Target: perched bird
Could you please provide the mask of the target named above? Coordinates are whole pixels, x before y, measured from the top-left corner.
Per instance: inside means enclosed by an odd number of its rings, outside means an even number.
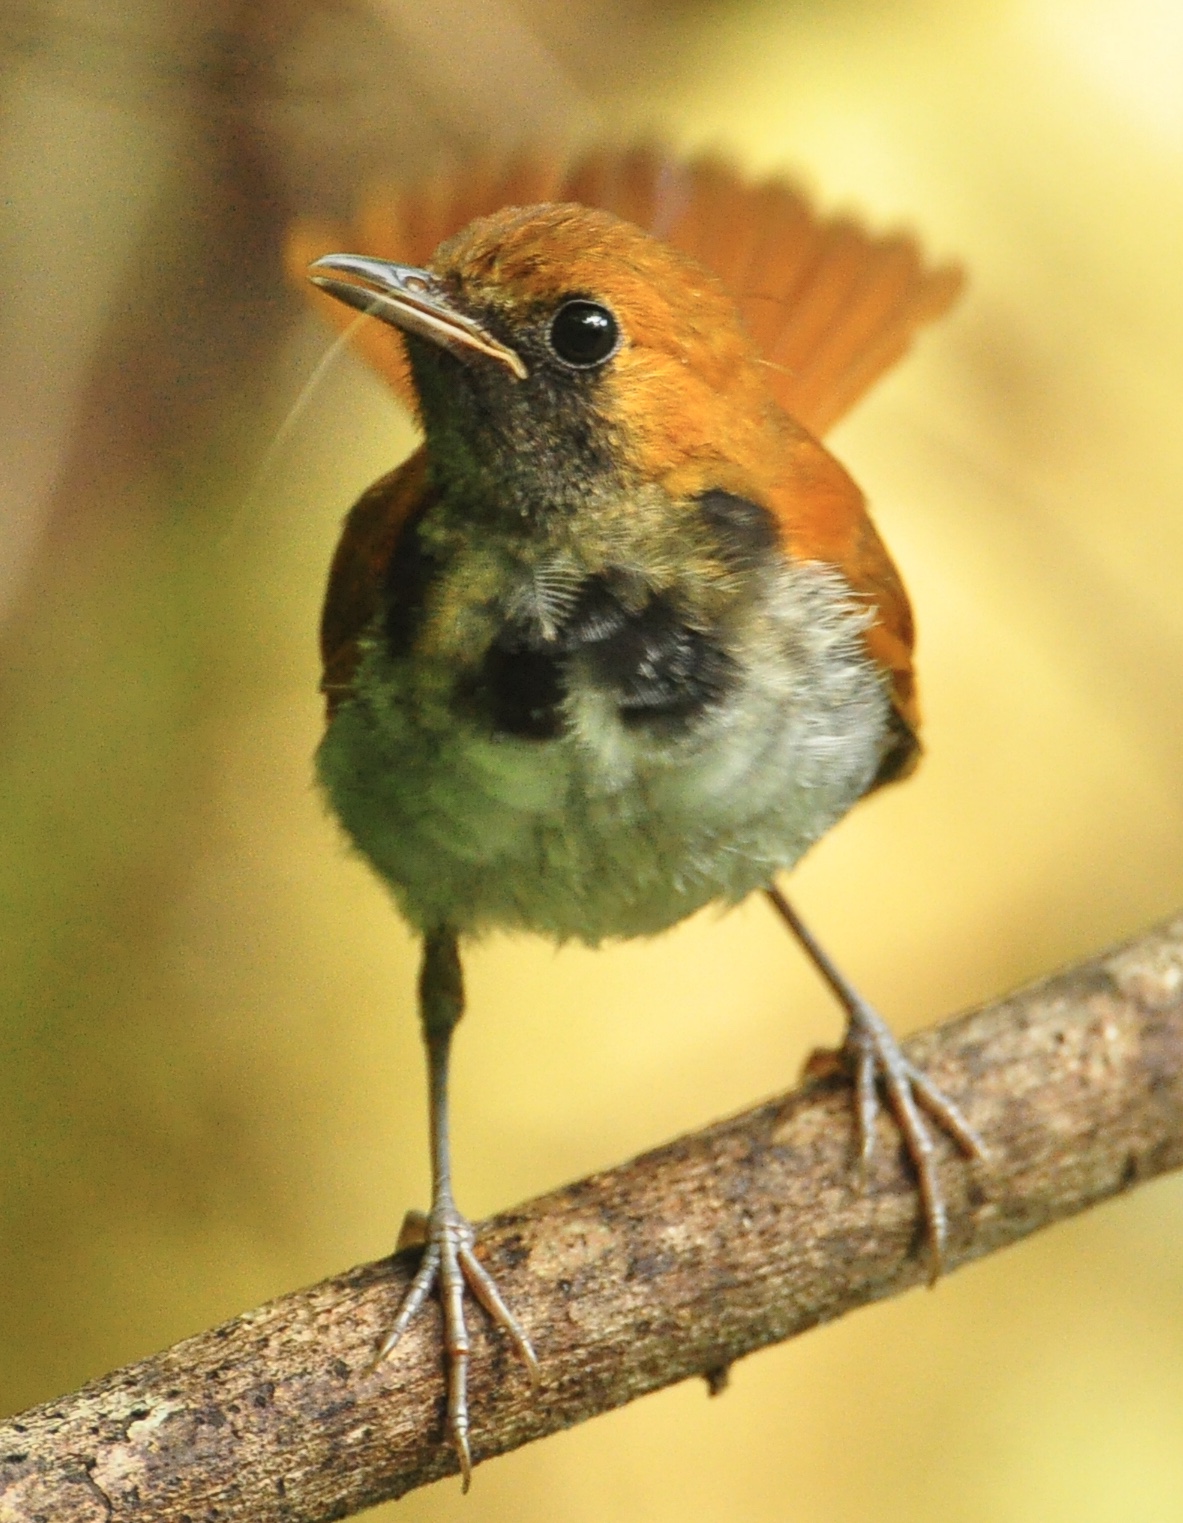
[[[362,254],[325,253],[336,234],[301,228],[289,255],[330,298],[379,320],[361,336],[369,354],[417,409],[426,441],[412,457],[369,489],[349,514],[331,571],[321,633],[329,724],[317,757],[321,784],[347,832],[423,939],[420,1005],[430,1073],[433,1202],[420,1228],[422,1262],[380,1354],[387,1354],[434,1287],[444,1305],[449,1437],[469,1478],[467,1285],[537,1373],[532,1346],[473,1251],[473,1231],[451,1195],[447,1118],[448,1050],[463,1004],[459,948],[464,938],[498,926],[595,943],[663,931],[702,907],[765,892],[843,1002],[864,1151],[870,1148],[881,1085],[917,1167],[935,1274],[947,1231],[926,1114],[972,1155],[981,1144],[959,1111],[904,1056],[883,1021],[840,975],[796,916],[774,881],[863,796],[910,771],[918,755],[912,619],[905,591],[853,481],[816,438],[956,294],[957,272],[925,269],[910,239],[874,239],[850,221],[823,222],[784,184],[750,187],[716,164],[680,167],[652,152],[595,155],[569,172],[529,158],[475,190],[430,190],[370,209]],[[423,262],[417,245],[449,222],[468,222]]]

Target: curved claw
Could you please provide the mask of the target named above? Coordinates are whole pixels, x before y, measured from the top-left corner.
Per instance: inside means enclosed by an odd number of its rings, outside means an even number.
[[[539,1364],[527,1334],[504,1301],[495,1283],[473,1251],[474,1234],[471,1224],[451,1206],[436,1209],[426,1218],[414,1212],[416,1235],[422,1231],[423,1258],[405,1294],[394,1323],[375,1355],[372,1368],[381,1363],[392,1351],[433,1288],[437,1288],[443,1315],[447,1378],[447,1434],[459,1460],[463,1492],[471,1485],[472,1465],[467,1387],[471,1345],[464,1309],[465,1292],[470,1289],[493,1323],[504,1329],[527,1368],[534,1390],[541,1384]]]
[[[495,1282],[478,1260],[470,1247],[461,1246],[458,1257],[468,1284],[492,1321],[507,1332],[519,1356],[525,1363],[533,1389],[537,1392],[541,1383],[541,1370],[530,1341],[520,1323],[503,1300]]]
[[[427,1297],[437,1277],[440,1261],[440,1249],[438,1243],[429,1243],[425,1247],[419,1268],[405,1294],[393,1326],[376,1353],[371,1368],[379,1365],[396,1346],[406,1328]]]

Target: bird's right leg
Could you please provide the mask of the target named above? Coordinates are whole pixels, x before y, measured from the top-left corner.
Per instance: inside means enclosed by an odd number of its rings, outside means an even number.
[[[778,888],[770,884],[765,894],[848,1013],[843,1053],[853,1070],[862,1159],[869,1160],[874,1143],[880,1084],[902,1134],[906,1150],[916,1170],[930,1250],[930,1284],[935,1281],[943,1270],[948,1230],[946,1202],[937,1170],[936,1151],[929,1120],[953,1139],[967,1157],[985,1159],[985,1146],[958,1106],[907,1058],[885,1021],[845,978]]]
[[[433,1188],[430,1213],[417,1219],[413,1239],[423,1244],[422,1260],[389,1333],[378,1351],[377,1362],[389,1355],[433,1288],[437,1287],[444,1319],[444,1342],[447,1370],[447,1434],[458,1455],[465,1491],[471,1482],[467,1385],[470,1344],[464,1312],[465,1288],[470,1289],[494,1322],[505,1329],[536,1384],[539,1372],[536,1357],[524,1330],[504,1302],[492,1278],[474,1255],[474,1228],[458,1210],[452,1196],[448,1115],[448,1070],[452,1034],[464,1008],[463,983],[456,935],[445,927],[425,935],[419,987],[422,1030],[427,1051]]]

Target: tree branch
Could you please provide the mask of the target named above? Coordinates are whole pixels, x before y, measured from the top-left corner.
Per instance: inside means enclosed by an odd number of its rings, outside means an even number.
[[[475,1328],[473,1451],[477,1460],[507,1450],[695,1374],[718,1380],[730,1361],[922,1281],[927,1273],[916,1196],[888,1120],[865,1179],[853,1166],[853,1119],[846,1085],[824,1080],[493,1219],[480,1232],[480,1251],[536,1342],[547,1383],[537,1400],[502,1338]],[[411,1260],[401,1255],[289,1295],[0,1426],[0,1523],[99,1523],[105,1519],[235,1523],[312,1522],[347,1516],[457,1469],[440,1438],[441,1379],[436,1309],[419,1317],[393,1357],[375,1369],[371,1358],[407,1282]],[[1183,916],[1130,944],[913,1039],[906,1049],[964,1108],[991,1150],[987,1165],[969,1165],[942,1139],[942,1175],[952,1214],[949,1266],[971,1261],[1183,1162],[1183,921]]]

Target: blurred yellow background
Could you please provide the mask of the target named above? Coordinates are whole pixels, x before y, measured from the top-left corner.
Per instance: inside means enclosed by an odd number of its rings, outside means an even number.
[[[0,1409],[17,1410],[303,1282],[389,1250],[404,1209],[427,1202],[427,1165],[411,939],[319,805],[309,765],[321,722],[313,630],[337,521],[362,488],[410,448],[410,425],[357,362],[343,358],[296,417],[283,421],[328,341],[281,281],[278,247],[294,212],[340,212],[378,169],[397,175],[503,136],[652,132],[800,175],[824,202],[911,227],[971,269],[969,295],[829,441],[866,490],[917,605],[928,758],[915,779],[855,812],[794,876],[794,895],[838,960],[901,1029],[923,1024],[1123,937],[1183,903],[1183,6],[1146,0],[781,0],[524,0],[28,3],[0,21],[0,161],[6,294],[0,317],[0,726],[0,1126]],[[917,1293],[743,1362],[719,1401],[694,1382],[482,1468],[468,1500],[451,1481],[399,1503],[399,1519],[852,1523],[1169,1523],[1183,1516],[1183,1181],[1175,1177]],[[708,913],[661,940],[593,953],[503,938],[473,951],[454,1082],[460,1205],[480,1216],[785,1088],[810,1047],[837,1039],[839,1015],[767,909],[755,902],[722,920]]]

